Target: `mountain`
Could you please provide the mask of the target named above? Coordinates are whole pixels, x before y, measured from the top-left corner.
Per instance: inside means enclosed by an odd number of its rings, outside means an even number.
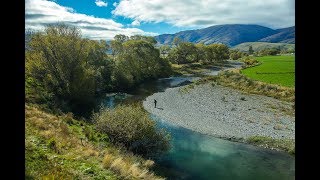
[[[281,43],[277,43],[259,42],[245,42],[247,43],[242,43],[235,46],[231,48],[233,49],[237,49],[241,51],[247,52],[249,50],[249,46],[252,46],[252,49],[255,51],[259,51],[263,49],[272,48],[280,48],[282,50],[294,50],[295,48],[295,44]]]
[[[255,42],[263,39],[267,37],[278,34],[278,39],[282,41],[294,42],[294,35],[292,40],[292,36],[289,35],[292,30],[294,31],[294,27],[282,29],[275,30],[270,28],[258,25],[231,24],[225,25],[218,25],[205,28],[201,29],[193,30],[182,31],[174,34],[166,34],[160,35],[155,37],[159,44],[171,44],[174,38],[178,37],[184,41],[196,43],[202,43],[206,44],[221,43],[225,44],[229,46],[234,46],[246,42]],[[285,38],[288,37],[288,39]]]
[[[277,32],[277,33],[272,35],[259,40],[259,42],[263,42],[280,43],[287,43],[294,44],[295,42],[295,26],[291,27],[276,30]]]

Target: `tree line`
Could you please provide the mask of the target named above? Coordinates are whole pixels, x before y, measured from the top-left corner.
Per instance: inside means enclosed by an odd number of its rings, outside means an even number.
[[[45,104],[53,108],[59,109],[65,112],[72,112],[75,114],[84,115],[89,114],[95,103],[95,98],[100,92],[119,91],[129,89],[146,80],[168,76],[171,71],[171,67],[168,61],[160,56],[159,50],[154,46],[156,42],[153,37],[149,37],[137,35],[129,37],[124,35],[118,35],[111,41],[110,45],[101,40],[99,41],[83,38],[79,29],[75,27],[60,24],[47,26],[44,31],[29,34],[28,48],[26,50],[26,101],[41,104]],[[106,53],[111,50],[111,54]]]
[[[202,43],[194,44],[190,42],[184,42],[180,39],[176,37],[173,41],[173,43],[171,47],[167,45],[160,46],[159,51],[160,49],[161,56],[167,59],[172,63],[177,64],[183,64],[199,62],[203,64],[211,64],[225,60],[229,59],[230,54],[228,46],[227,46],[223,44],[215,44],[205,45]]]

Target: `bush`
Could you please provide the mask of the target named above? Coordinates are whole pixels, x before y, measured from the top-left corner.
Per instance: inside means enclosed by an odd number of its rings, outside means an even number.
[[[96,124],[96,128],[102,133],[106,133],[112,142],[118,144],[124,145],[128,150],[146,157],[150,157],[157,154],[169,150],[169,135],[163,130],[157,130],[156,127],[155,122],[150,119],[148,115],[141,106],[137,105],[122,105],[117,107],[114,109],[103,109],[98,113],[94,114],[93,119]]]
[[[247,56],[248,57],[243,58],[241,61],[245,63],[245,67],[244,65],[245,68],[257,65],[259,62],[258,60],[252,58]]]

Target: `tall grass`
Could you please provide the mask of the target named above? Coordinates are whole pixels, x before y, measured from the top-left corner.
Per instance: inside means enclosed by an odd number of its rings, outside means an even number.
[[[232,70],[228,71],[224,71],[220,72],[217,76],[209,76],[201,79],[180,89],[181,92],[187,92],[194,88],[195,85],[205,84],[210,82],[213,86],[217,84],[234,88],[244,92],[263,95],[271,97],[289,102],[294,102],[295,100],[295,89],[293,88],[276,85],[253,80],[239,73],[239,70]]]
[[[26,170],[26,179],[115,179],[162,179],[154,174],[149,170],[151,166],[144,165],[154,163],[150,160],[146,160],[139,156],[111,144],[106,136],[96,131],[93,125],[74,119],[72,114],[58,115],[49,114],[31,105],[26,105],[25,116],[26,133],[25,140]]]

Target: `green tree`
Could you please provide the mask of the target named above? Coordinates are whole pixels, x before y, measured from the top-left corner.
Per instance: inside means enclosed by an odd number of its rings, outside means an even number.
[[[94,105],[94,98],[96,90],[98,86],[96,74],[100,66],[108,66],[108,64],[105,54],[107,47],[106,42],[100,42],[90,41],[86,39],[82,39],[80,30],[77,28],[69,26],[63,24],[47,26],[45,30],[46,31],[35,33],[32,37],[29,44],[30,49],[26,53],[26,76],[36,84],[40,84],[43,90],[47,92],[47,94],[51,94],[54,106],[64,111],[70,111],[78,115],[88,115],[89,112]]]
[[[176,47],[171,49],[168,56],[169,60],[173,63],[182,64],[187,63],[191,63],[196,61],[196,56],[197,58],[196,52],[197,54],[196,48],[194,44],[189,42],[182,42]]]
[[[198,62],[204,61],[206,56],[206,46],[202,43],[197,43],[199,44],[195,44],[196,50],[196,54],[195,61]]]
[[[166,57],[168,54],[170,50],[170,46],[166,45],[161,45],[159,48],[160,53],[161,57]]]
[[[212,63],[225,60],[229,58],[229,49],[226,45],[222,44],[209,44],[211,45],[207,45],[205,49],[206,55],[205,63]]]
[[[156,39],[154,37],[150,36],[135,35],[133,36],[131,36],[130,39],[133,40],[143,40],[148,42],[154,45],[157,43]]]
[[[115,70],[112,76],[113,82],[121,89],[129,88],[147,79],[153,79],[160,76],[166,76],[171,69],[169,63],[164,60],[165,59],[160,58],[160,53],[158,49],[154,47],[154,45],[147,41],[143,40],[129,40],[122,44],[123,48],[123,52],[118,55],[115,64]]]
[[[121,34],[119,34],[115,36],[114,39],[116,41],[123,43],[129,40],[129,37],[125,35]]]
[[[122,52],[123,52],[123,48],[122,44],[130,39],[128,38],[130,37],[121,34],[114,36],[114,40],[112,40],[110,44],[111,46],[111,50],[114,60],[116,57],[116,56]]]

